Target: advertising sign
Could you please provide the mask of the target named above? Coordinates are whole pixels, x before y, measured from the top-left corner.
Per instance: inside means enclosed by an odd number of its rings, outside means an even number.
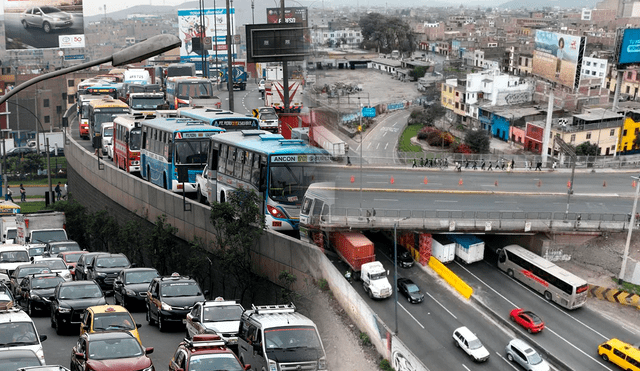
[[[306,7],[286,7],[284,11],[285,11],[285,23],[302,23],[304,28],[308,27],[308,13]],[[281,19],[280,8],[267,8],[267,23],[281,23]]]
[[[59,48],[81,48],[85,47],[85,38],[83,34],[77,35],[59,35]]]
[[[226,51],[227,17],[226,8],[211,8],[203,10],[204,26],[200,25],[200,9],[178,9],[178,21],[179,37],[182,42],[180,49],[180,57],[182,62],[201,61],[202,48],[194,46],[192,39],[197,38],[204,38],[206,41],[204,51],[207,56],[215,55],[217,51]],[[231,23],[235,25],[235,8],[230,8]],[[218,55],[218,59],[226,59],[226,54],[224,55]],[[207,42],[210,37],[211,43]],[[233,57],[236,57],[235,52]]]
[[[547,31],[537,30],[535,38],[535,48],[533,54],[533,62],[532,73],[550,81],[555,82],[568,87],[577,88],[579,81],[583,53],[584,55],[585,38],[583,37],[561,34]]]
[[[618,59],[618,66],[623,66],[623,65],[640,63],[640,29],[623,29],[622,32],[622,40],[615,43],[620,46],[619,54],[617,55]]]
[[[26,49],[45,49],[67,47],[61,45],[61,41],[64,36],[69,36],[73,37],[84,34],[83,5],[82,0],[71,1],[59,0],[25,0],[21,1],[9,0],[3,0],[5,41],[7,50]]]

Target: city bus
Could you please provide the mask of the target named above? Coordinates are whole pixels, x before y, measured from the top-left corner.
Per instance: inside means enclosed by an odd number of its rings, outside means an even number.
[[[322,149],[310,145],[301,140],[284,139],[282,135],[260,130],[243,130],[229,132],[211,137],[211,146],[207,162],[207,200],[211,203],[213,199],[217,202],[226,202],[231,192],[241,188],[255,191],[261,198],[267,228],[280,231],[297,231],[299,227],[299,216],[302,199],[310,184],[318,181],[317,163],[330,163],[328,153]]]
[[[110,97],[96,100],[91,100],[88,104],[89,136],[93,143],[94,148],[99,148],[101,144],[100,140],[93,139],[101,135],[102,128],[102,124],[106,122],[113,122],[114,118],[119,115],[128,114],[129,112],[129,108],[127,104],[119,100]]]
[[[107,95],[115,99],[120,99],[123,83],[106,83],[104,84],[98,84],[85,88],[86,94],[101,95]]]
[[[114,119],[114,139],[113,160],[117,167],[131,173],[135,173],[140,172],[140,157],[141,135],[141,121],[146,117],[139,115],[129,115],[125,116],[119,116]]]
[[[78,96],[77,103],[77,109],[79,128],[79,136],[83,139],[90,139],[89,120],[89,102],[95,100],[100,100],[105,98],[109,99],[109,96],[102,96],[96,95],[84,94]]]
[[[588,293],[588,285],[585,280],[561,268],[549,261],[518,245],[510,245],[498,250],[498,268],[507,273],[510,277],[515,278],[532,289],[543,295],[548,301],[552,301],[568,309],[575,309],[585,305]]]
[[[184,118],[155,118],[141,121],[141,131],[142,135],[140,155],[141,163],[141,177],[152,183],[174,192],[195,192],[197,188],[195,180],[197,174],[202,174],[205,166],[210,144],[210,137],[224,132],[224,129],[208,125],[200,121]],[[181,180],[179,174],[185,174],[185,178]]]
[[[167,78],[165,88],[166,102],[170,109],[177,109],[181,107],[186,107],[190,106],[190,99],[194,98],[203,99],[213,99],[217,97],[213,94],[213,86],[208,78],[179,76],[177,77],[171,77]],[[216,108],[220,108],[218,105]]]
[[[199,120],[205,122],[210,125],[224,128],[227,132],[231,131],[246,130],[255,130],[260,129],[259,122],[256,118],[226,110],[209,108],[185,108],[187,107],[178,109],[178,116]]]

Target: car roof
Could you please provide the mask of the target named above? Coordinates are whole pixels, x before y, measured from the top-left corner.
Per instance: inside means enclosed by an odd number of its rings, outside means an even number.
[[[129,311],[125,308],[119,305],[115,305],[107,304],[105,305],[91,306],[86,309],[87,311],[91,311],[95,313],[129,313]]]
[[[32,356],[37,359],[38,358],[34,351],[30,349],[27,349],[24,348],[20,349],[12,349],[9,351],[0,351],[0,359],[10,358],[14,358],[17,356],[21,357],[28,356]]]
[[[93,281],[83,280],[79,280],[81,281],[66,281],[61,283],[60,286],[79,286],[88,285],[97,286],[99,287],[97,283]]]
[[[459,333],[461,335],[466,339],[469,340],[473,339],[477,339],[477,336],[470,330],[465,326],[463,326],[461,327],[456,329],[455,331]]]
[[[84,250],[80,251],[67,251],[59,252],[58,255],[64,255],[79,254],[87,254],[88,252]]]
[[[526,348],[532,349],[532,348],[529,344],[522,340],[515,338],[517,339],[512,339],[509,343],[509,344],[518,348],[523,351],[525,351],[528,349]]]
[[[32,263],[28,264],[23,264],[16,267],[16,271],[22,268],[29,267],[45,268],[49,269],[51,268],[47,265],[38,263],[35,264]]]
[[[102,332],[97,332],[91,333],[85,332],[82,336],[86,337],[88,341],[95,340],[121,339],[126,338],[131,338],[136,339],[129,331],[118,330],[120,331]]]
[[[5,310],[0,311],[0,323],[19,322],[28,322],[33,323],[32,318],[23,311],[16,308]]]
[[[202,302],[202,303],[204,307],[227,306],[238,306],[242,307],[243,306],[233,300],[209,300]]]
[[[125,268],[121,270],[125,273],[134,272],[150,271],[154,271],[156,272],[158,271],[154,268],[150,267],[133,267],[129,268]]]

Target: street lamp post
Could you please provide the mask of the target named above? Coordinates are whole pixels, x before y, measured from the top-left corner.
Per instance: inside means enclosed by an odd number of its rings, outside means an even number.
[[[394,305],[395,327],[395,334],[398,335],[398,317],[397,313],[398,305],[398,301],[397,278],[397,271],[398,267],[397,260],[397,227],[399,222],[408,219],[408,217],[405,217],[394,221],[394,287],[392,288],[394,291],[394,301],[395,301]]]
[[[636,222],[636,213],[638,200],[638,196],[640,192],[640,176],[633,176],[631,177],[636,183],[635,197],[633,205],[631,215],[629,219],[629,225],[625,248],[623,253],[623,257],[622,264],[618,278],[619,285],[624,281],[625,273],[630,244],[632,233],[633,227]]]
[[[360,134],[360,170],[359,168],[360,176],[360,208],[362,211],[362,205],[363,197],[362,199],[363,178],[362,174],[363,156],[363,137],[362,116],[362,106],[360,103],[360,123],[358,127],[358,130]],[[358,97],[359,102],[360,101],[360,97]]]

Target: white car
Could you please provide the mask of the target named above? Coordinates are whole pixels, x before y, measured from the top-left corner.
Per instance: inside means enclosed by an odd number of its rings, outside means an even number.
[[[468,328],[464,326],[454,330],[453,334],[454,344],[458,347],[465,351],[475,362],[483,362],[488,360],[490,353],[483,345],[475,334],[468,329]]]
[[[260,82],[258,84],[258,90],[261,94],[262,93],[265,91],[265,80],[260,80]]]
[[[225,301],[223,298],[219,297],[212,301],[207,301],[196,303],[190,312],[186,316],[186,329],[189,338],[193,338],[194,335],[208,333],[215,333],[219,335],[231,346],[237,345],[237,339],[240,326],[240,321],[244,308],[239,304],[234,301]]]
[[[73,277],[71,274],[70,270],[62,258],[44,258],[37,260],[38,264],[44,264],[48,266],[53,273],[57,273],[60,276],[66,281],[71,281]]]
[[[551,366],[528,344],[522,340],[518,339],[512,339],[505,348],[506,356],[509,361],[517,363],[523,368],[528,371],[549,371]]]
[[[5,274],[10,277],[14,270],[20,265],[29,264],[30,262],[30,256],[27,248],[21,245],[13,244],[5,244],[0,246],[0,273]]]
[[[12,309],[0,310],[0,352],[8,350],[16,350],[27,349],[33,351],[41,362],[41,364],[46,364],[42,345],[42,341],[47,339],[47,335],[39,335],[35,326],[31,318],[24,312],[13,307]]]

